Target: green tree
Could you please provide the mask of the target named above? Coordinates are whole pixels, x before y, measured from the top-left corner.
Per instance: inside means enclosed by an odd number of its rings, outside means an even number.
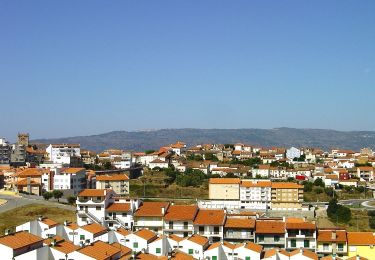
[[[324,191],[328,196],[333,197],[333,196],[335,193],[334,189],[331,187],[326,187],[324,190]]]
[[[149,149],[151,150],[147,150],[146,149],[145,154],[150,154],[155,152],[155,150]]]
[[[76,201],[76,197],[74,196],[70,196],[67,198],[68,204],[73,205]]]
[[[314,190],[314,191],[316,194],[320,194],[323,193],[323,189],[320,187],[316,187]]]
[[[60,190],[54,190],[52,193],[53,197],[58,200],[59,203],[59,199],[63,196],[63,192]]]
[[[321,178],[317,178],[314,182],[315,187],[316,186],[325,187],[325,185],[322,179]]]
[[[105,162],[103,166],[104,166],[104,169],[108,170],[112,169],[112,165],[111,162],[107,161],[108,162]]]
[[[304,183],[304,192],[311,192],[313,187],[313,183],[307,181],[305,182]]]
[[[327,214],[329,218],[333,221],[337,221],[336,220],[341,223],[347,223],[351,218],[351,210],[347,207],[344,206],[337,203],[337,199],[332,199],[329,203],[329,205],[327,209]]]
[[[217,156],[211,153],[205,153],[205,158],[206,160],[215,161],[215,162],[219,161],[217,157],[215,157]]]
[[[369,224],[370,228],[375,229],[375,218],[373,217],[369,219]]]
[[[42,195],[44,199],[48,201],[50,199],[54,196],[53,195],[51,192],[44,192]]]

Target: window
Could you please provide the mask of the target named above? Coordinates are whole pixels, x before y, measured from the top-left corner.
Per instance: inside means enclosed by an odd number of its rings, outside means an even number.
[[[204,233],[204,226],[199,226],[199,233]]]
[[[219,227],[214,227],[214,234],[219,234]]]
[[[276,235],[274,237],[274,241],[277,242],[281,241],[280,240],[280,237]]]
[[[212,260],[217,260],[217,256],[212,256]]]
[[[246,256],[245,259],[246,260],[251,260],[251,257],[250,256]]]
[[[134,242],[133,244],[133,248],[138,248],[138,242]]]
[[[259,242],[264,242],[264,235],[259,235]]]
[[[96,206],[96,210],[101,210],[101,206]]]
[[[310,241],[308,240],[304,240],[304,246],[305,248],[309,248],[310,246]]]
[[[291,241],[291,247],[294,248],[296,247],[296,241],[297,240],[293,239]]]
[[[127,215],[127,213],[122,213],[122,217],[126,217]]]
[[[323,245],[323,249],[324,251],[328,251],[329,249],[329,244],[325,243]]]
[[[85,240],[85,235],[80,235],[80,240]]]
[[[338,243],[338,251],[343,251],[344,250],[344,246],[341,242],[339,245]]]
[[[188,254],[191,254],[189,255],[193,254],[194,250],[192,249],[188,249]]]
[[[159,254],[161,253],[161,248],[156,248],[156,253]]]

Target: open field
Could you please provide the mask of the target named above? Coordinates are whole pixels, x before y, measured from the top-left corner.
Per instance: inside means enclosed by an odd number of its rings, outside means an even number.
[[[375,230],[370,228],[369,225],[369,217],[366,210],[353,210],[352,208],[351,213],[352,211],[352,216],[351,220],[347,223],[336,223],[336,221],[332,220],[329,219],[326,214],[327,213],[322,210],[320,210],[317,214],[317,224],[318,228],[331,228],[339,226],[339,227],[343,227],[347,229],[347,231],[375,231]]]
[[[16,226],[29,221],[34,220],[39,216],[44,216],[54,220],[60,223],[62,223],[66,220],[74,222],[76,221],[76,216],[74,211],[48,206],[37,204],[32,204],[24,206],[15,209],[0,213],[0,234],[4,234],[5,229],[10,229],[15,230]]]

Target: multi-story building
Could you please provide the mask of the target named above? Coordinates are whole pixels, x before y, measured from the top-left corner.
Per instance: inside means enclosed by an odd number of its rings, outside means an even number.
[[[303,186],[295,183],[277,182],[272,182],[271,191],[271,210],[298,210],[302,208],[303,196]]]
[[[116,194],[121,195],[129,195],[129,177],[125,174],[112,174],[110,175],[97,175],[96,178],[96,188],[99,189],[112,189]]]
[[[48,169],[31,168],[27,168],[23,170],[12,175],[12,185],[14,190],[20,192],[26,192],[30,194],[41,195],[43,188],[44,190],[43,184],[42,177],[45,173],[49,173]]]
[[[76,201],[77,207],[77,224],[80,226],[92,223],[97,223],[109,228],[110,229],[122,228],[127,229],[133,229],[134,225],[134,220],[133,216],[139,205],[140,201],[136,199],[122,197],[118,197],[111,189],[86,189],[79,193]]]
[[[309,222],[302,218],[287,218],[285,222],[286,222],[286,233],[285,238],[286,236],[285,248],[290,251],[301,248],[309,249],[314,251],[316,247],[316,224],[313,222]]]
[[[347,234],[346,230],[334,229],[327,229],[325,230],[318,230],[317,244],[316,249],[316,253],[323,255],[331,255],[331,254],[339,257],[346,256],[348,251],[347,238]]]
[[[216,242],[222,240],[224,236],[224,226],[226,218],[225,212],[224,210],[204,209],[200,209],[194,221],[194,233],[200,235],[205,236],[212,242]]]
[[[55,190],[61,190],[67,193],[71,194],[76,195],[82,190],[86,188],[86,172],[85,168],[64,168],[59,171],[56,171],[56,173],[54,176],[53,186]]]
[[[165,214],[167,211],[170,204],[167,202],[144,202],[137,210],[134,214],[134,226],[136,230],[147,228],[161,234],[163,233],[164,219]]]
[[[193,224],[194,224],[194,220],[197,214],[199,209],[196,205],[170,205],[168,208],[164,217],[164,234],[168,235],[173,234],[183,237],[187,237],[192,235],[194,229]]]
[[[209,183],[209,198],[212,200],[239,200],[240,188],[239,190],[240,179],[238,178],[210,178]]]
[[[104,225],[105,223],[105,214],[106,216],[105,210],[108,206],[114,202],[114,198],[115,194],[112,190],[102,189],[85,189],[79,193],[76,201],[77,209],[77,225],[81,226],[92,223],[96,223]]]
[[[255,219],[244,217],[227,217],[224,227],[224,240],[227,241],[240,243],[238,242],[254,241],[255,225],[256,222]]]
[[[64,165],[70,165],[78,158],[80,158],[80,145],[78,144],[50,144],[46,149],[47,154],[50,160],[54,163],[60,163]]]
[[[0,138],[0,165],[3,164],[10,164],[11,148],[9,144],[6,140],[5,138]]]
[[[261,210],[267,210],[271,205],[270,200],[271,202],[271,181],[253,180],[242,180],[240,187],[240,195],[241,207],[242,209]]]
[[[255,235],[255,243],[261,245],[266,249],[277,248],[284,248],[285,244],[285,222],[281,220],[278,220],[274,219],[276,220],[257,220],[256,224]]]

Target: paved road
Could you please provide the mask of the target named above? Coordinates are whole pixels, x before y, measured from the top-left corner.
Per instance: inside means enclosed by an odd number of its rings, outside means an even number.
[[[68,205],[60,204],[56,202],[52,202],[39,199],[27,198],[9,195],[6,195],[0,194],[0,199],[8,200],[6,201],[8,202],[0,206],[0,213],[17,208],[23,206],[31,204],[39,204],[49,206],[56,207],[69,210],[73,210],[73,212],[76,208],[72,206]]]

